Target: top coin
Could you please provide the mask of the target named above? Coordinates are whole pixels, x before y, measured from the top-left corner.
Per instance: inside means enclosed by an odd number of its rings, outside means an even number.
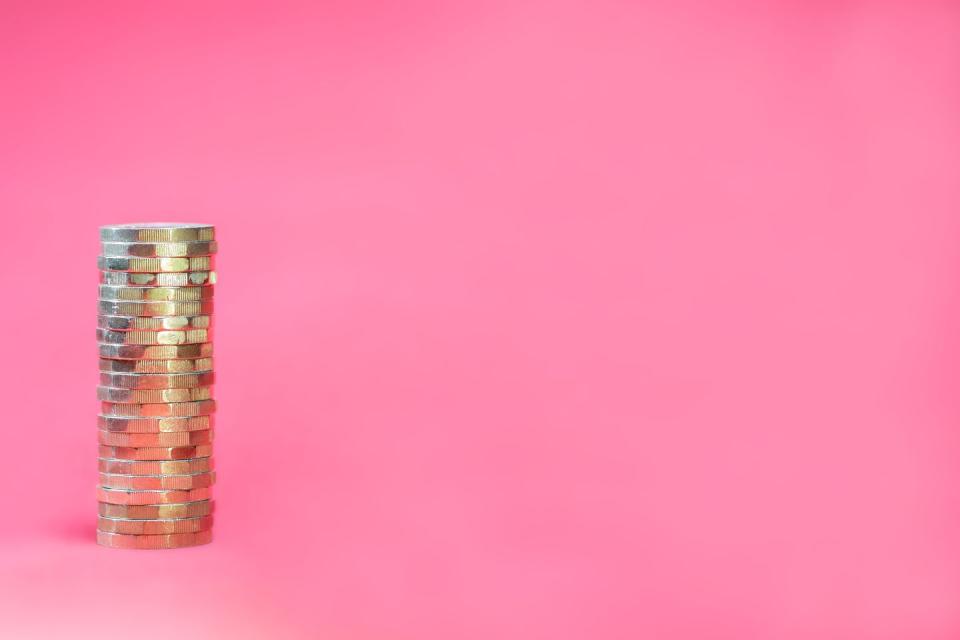
[[[141,257],[154,258],[208,256],[217,253],[217,241],[179,241],[177,242],[165,242],[143,243],[131,242],[102,242],[102,255],[106,257]]]
[[[142,223],[107,225],[100,227],[100,239],[105,242],[171,242],[194,241],[210,241],[215,239],[215,231],[212,225],[192,223]]]

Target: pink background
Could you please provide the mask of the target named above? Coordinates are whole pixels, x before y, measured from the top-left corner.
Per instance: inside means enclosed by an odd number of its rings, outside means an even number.
[[[0,637],[92,637],[130,629],[142,638],[523,639],[942,639],[960,637],[960,180],[960,11],[954,2],[902,2],[100,3],[4,2],[0,27],[0,211],[3,217],[3,461],[0,465]],[[174,552],[119,552],[95,547],[94,304],[98,224],[169,219],[215,222],[221,242],[217,311],[219,511],[214,545]]]

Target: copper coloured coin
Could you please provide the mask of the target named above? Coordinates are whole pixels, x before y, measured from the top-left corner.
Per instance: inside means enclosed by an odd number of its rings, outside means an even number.
[[[215,502],[211,500],[203,500],[194,502],[157,505],[124,505],[98,502],[98,512],[101,517],[128,519],[150,520],[200,517],[212,514],[214,510]]]
[[[200,431],[210,429],[215,425],[214,415],[187,417],[146,418],[137,418],[99,415],[97,421],[99,429],[115,432],[136,433],[152,433],[190,431]]]
[[[99,473],[100,486],[104,488],[138,490],[186,490],[210,487],[215,483],[215,474],[214,472],[180,475],[132,475],[105,473]]]
[[[118,360],[101,358],[99,362],[99,371],[119,373],[149,373],[154,374],[187,373],[209,371],[213,369],[213,358],[207,358],[168,360]]]
[[[212,445],[203,445],[176,447],[137,447],[98,445],[98,454],[99,458],[107,458],[137,461],[155,461],[178,460],[208,457],[212,456]]]
[[[152,374],[101,372],[99,378],[101,386],[128,389],[164,389],[202,387],[206,387],[215,383],[215,375],[213,371],[167,374]]]
[[[102,430],[98,430],[98,443],[104,445],[122,447],[171,447],[205,445],[213,443],[213,430],[149,433],[135,433],[115,432]]]
[[[185,490],[136,490],[114,489],[98,487],[97,492],[98,501],[115,504],[132,505],[155,504],[165,504],[208,500],[211,495],[210,487]]]
[[[166,535],[184,533],[193,533],[212,529],[213,516],[204,516],[192,518],[183,518],[154,520],[107,518],[100,516],[98,520],[97,527],[99,531],[130,535]]]
[[[212,530],[209,529],[195,533],[181,533],[166,535],[129,535],[97,531],[97,543],[107,547],[131,549],[165,549],[187,547],[206,544],[212,541]]]
[[[97,397],[101,400],[120,403],[141,403],[145,404],[156,403],[183,402],[206,400],[213,399],[213,387],[203,387],[168,389],[143,389],[137,390],[102,386],[97,388]]]
[[[214,470],[214,461],[213,457],[181,460],[151,461],[138,461],[103,458],[98,459],[98,470],[102,473],[118,474],[133,476],[174,475],[184,475],[210,472]]]
[[[101,402],[101,410],[104,415],[139,417],[186,417],[212,414],[217,406],[214,399],[194,402],[144,404],[128,404],[105,402]]]

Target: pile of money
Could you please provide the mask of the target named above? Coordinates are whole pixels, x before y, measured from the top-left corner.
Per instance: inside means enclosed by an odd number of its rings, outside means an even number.
[[[140,549],[176,548],[209,543],[212,535],[213,507],[211,492],[215,477],[212,453],[215,401],[212,396],[214,379],[212,349],[215,235],[211,225],[172,223],[143,223],[100,227],[102,250],[98,262],[100,276],[97,331],[100,377],[97,393],[101,404],[99,422],[98,544],[110,547]]]

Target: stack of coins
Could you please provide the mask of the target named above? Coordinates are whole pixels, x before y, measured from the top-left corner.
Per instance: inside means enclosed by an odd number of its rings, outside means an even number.
[[[100,272],[98,327],[100,382],[97,395],[101,403],[99,426],[98,544],[111,547],[142,549],[177,548],[211,542],[213,503],[210,492],[215,479],[212,452],[215,401],[212,396],[214,377],[212,353],[214,258],[217,249],[213,226],[197,224],[147,223],[101,226],[102,255],[97,259]]]

